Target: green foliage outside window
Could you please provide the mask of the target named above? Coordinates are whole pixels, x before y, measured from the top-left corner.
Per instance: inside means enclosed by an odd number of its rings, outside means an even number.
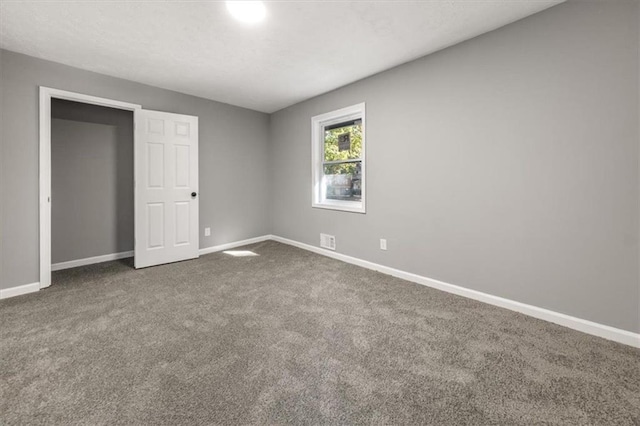
[[[362,125],[358,124],[329,130],[325,130],[324,147],[324,161],[361,160],[362,142]],[[343,174],[360,175],[360,161],[355,162],[329,165],[325,165],[325,174]],[[338,136],[345,133],[351,133],[350,138],[350,150],[339,151]]]

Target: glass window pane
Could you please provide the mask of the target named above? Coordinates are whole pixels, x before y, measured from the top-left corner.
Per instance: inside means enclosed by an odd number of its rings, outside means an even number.
[[[361,158],[362,142],[362,124],[361,120],[351,121],[336,125],[324,127],[324,161],[332,161],[356,159]]]
[[[323,183],[325,188],[326,199],[340,200],[361,201],[361,161],[346,163],[324,165],[324,179]]]

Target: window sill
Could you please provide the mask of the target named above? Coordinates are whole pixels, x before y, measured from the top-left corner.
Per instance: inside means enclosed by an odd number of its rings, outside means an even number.
[[[343,201],[339,201],[325,200],[324,202],[320,203],[313,202],[311,207],[316,208],[332,210],[364,214],[366,213],[364,202]]]

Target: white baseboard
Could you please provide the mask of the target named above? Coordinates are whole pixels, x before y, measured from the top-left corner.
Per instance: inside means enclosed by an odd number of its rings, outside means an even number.
[[[132,257],[134,256],[134,251],[123,252],[111,254],[64,262],[52,264],[52,271],[56,271],[66,269],[98,263]],[[270,239],[270,234],[258,237],[205,248],[199,249],[199,254],[201,255],[226,250],[237,247],[264,241]]]
[[[34,292],[39,291],[41,283],[37,282],[29,284],[17,286],[5,289],[0,289],[0,299],[4,299],[25,294]]]
[[[199,254],[202,255],[222,251],[227,250],[241,246],[252,244],[265,241],[270,239],[273,237],[270,235],[264,235],[262,236],[256,237],[244,240],[228,243],[220,245],[203,248],[199,249]]]
[[[518,312],[589,334],[635,347],[640,348],[640,334],[620,329],[534,306],[451,284],[378,264],[292,240],[273,235],[271,239],[275,241],[290,245],[342,261],[433,288]]]
[[[205,248],[199,250],[200,255],[217,252],[268,240],[272,240],[293,246],[362,267],[426,286],[518,312],[586,333],[635,347],[640,348],[640,334],[620,329],[534,306],[436,280],[353,257],[274,235],[262,236]],[[119,259],[134,256],[131,251],[59,263],[51,266],[53,271]],[[38,282],[0,290],[0,299],[7,298],[38,291],[40,287]]]
[[[134,256],[134,252],[132,251],[123,252],[110,254],[98,256],[75,260],[57,263],[51,265],[51,271],[57,271],[76,267],[83,266],[115,260],[132,257]]]
[[[112,254],[92,257],[70,261],[62,262],[51,265],[51,270],[56,271],[103,262],[132,257],[134,256],[134,251],[128,251],[126,252],[116,253]],[[265,241],[271,239],[271,234],[258,237],[224,244],[216,246],[199,249],[200,255],[226,250],[241,246]],[[0,290],[0,299],[3,299],[38,291],[40,288],[40,283],[33,283]]]

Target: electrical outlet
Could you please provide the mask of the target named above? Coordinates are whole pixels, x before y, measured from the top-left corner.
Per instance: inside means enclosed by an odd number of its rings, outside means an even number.
[[[383,250],[387,250],[387,240],[385,239],[380,239],[380,249]]]
[[[336,247],[336,243],[335,236],[321,233],[320,236],[320,246],[323,248],[329,249],[334,251]]]
[[[204,230],[204,236],[209,236],[211,235],[211,231],[210,227],[206,227]]]

